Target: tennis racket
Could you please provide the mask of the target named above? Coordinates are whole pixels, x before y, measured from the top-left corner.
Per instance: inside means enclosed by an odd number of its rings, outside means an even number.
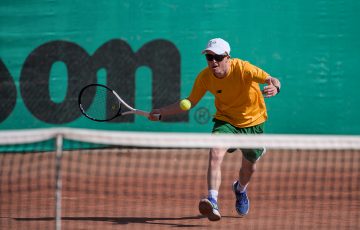
[[[91,84],[84,87],[79,93],[78,102],[81,113],[86,117],[94,121],[101,122],[109,121],[114,119],[117,117],[125,115],[134,114],[149,117],[149,112],[142,111],[134,108],[127,104],[118,94],[118,93],[106,86],[101,84]],[[159,116],[158,116],[160,121],[160,114]]]

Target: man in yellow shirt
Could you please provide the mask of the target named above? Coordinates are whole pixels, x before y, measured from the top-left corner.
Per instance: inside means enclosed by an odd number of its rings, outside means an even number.
[[[208,66],[198,74],[188,99],[194,108],[207,91],[211,92],[215,97],[216,113],[213,120],[214,122],[212,133],[256,134],[260,134],[264,132],[264,124],[267,119],[267,112],[264,97],[271,97],[277,95],[280,91],[280,81],[248,62],[235,58],[230,58],[230,45],[224,40],[220,38],[216,38],[210,40],[202,53],[205,54]],[[221,218],[217,202],[218,193],[221,182],[221,166],[225,153],[237,150],[233,149],[211,148],[209,155],[209,160],[207,180],[208,186],[208,197],[200,201],[199,206],[200,213],[208,217],[209,220],[214,221],[220,220]],[[248,214],[250,202],[248,198],[246,189],[256,168],[256,163],[265,152],[264,148],[260,149],[241,149],[243,157],[238,179],[232,185],[236,200],[235,205],[235,209],[240,216],[244,216]],[[185,112],[179,108],[179,102],[157,109],[151,111],[149,119],[154,121],[158,120],[159,113],[162,117]],[[261,92],[259,84],[267,84]]]

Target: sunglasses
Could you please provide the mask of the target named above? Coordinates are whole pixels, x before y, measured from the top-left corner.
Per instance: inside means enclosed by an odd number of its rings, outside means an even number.
[[[208,62],[209,61],[213,61],[215,58],[215,61],[220,62],[228,55],[217,55],[207,54],[205,55]]]

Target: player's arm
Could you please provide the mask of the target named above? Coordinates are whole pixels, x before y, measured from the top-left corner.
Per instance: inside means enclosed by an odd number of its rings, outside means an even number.
[[[189,96],[190,97],[185,98],[189,103],[188,108],[182,109],[180,105],[181,100],[177,101],[174,103],[157,109],[153,109],[150,113],[149,120],[156,121],[160,120],[158,118],[155,114],[160,114],[161,119],[162,118],[168,116],[186,112],[186,110],[188,110],[191,108],[195,107],[196,105],[200,100],[206,92],[206,89],[198,76],[195,81],[191,92]]]
[[[258,67],[253,65],[248,62],[242,62],[243,64],[243,73],[248,77],[254,81],[261,84],[267,84],[262,91],[264,95],[264,97],[272,97],[279,93],[280,93],[281,84],[280,83],[279,79],[272,77],[267,73],[263,70]]]
[[[258,67],[253,65],[248,62],[243,62],[243,69],[244,67],[243,73],[254,81],[261,84],[266,84],[268,85],[264,87],[262,91],[263,94],[266,98],[274,96],[280,92],[281,85],[280,81],[276,78],[271,76],[267,73]]]
[[[174,103],[163,107],[158,109],[153,109],[150,113],[149,120],[155,121],[159,120],[157,115],[155,114],[160,114],[161,118],[168,116],[186,112],[186,111],[180,108],[180,100]],[[192,102],[191,103],[191,107],[193,107],[197,104]]]
[[[264,97],[268,98],[277,95],[280,91],[281,85],[280,81],[276,78],[269,75],[265,80],[265,83],[268,85],[264,87],[262,93],[263,91]]]

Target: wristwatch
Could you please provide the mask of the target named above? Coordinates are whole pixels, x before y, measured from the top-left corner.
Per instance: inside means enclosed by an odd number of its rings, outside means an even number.
[[[280,87],[279,86],[275,86],[277,90],[277,93],[280,93]]]

